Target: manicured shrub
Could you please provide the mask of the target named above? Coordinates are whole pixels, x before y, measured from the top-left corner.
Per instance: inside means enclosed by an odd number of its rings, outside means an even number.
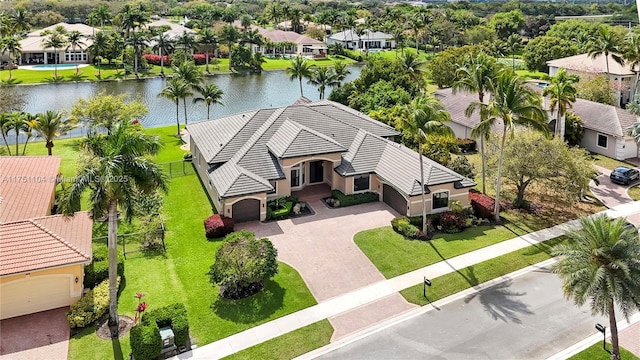
[[[494,213],[495,200],[492,198],[484,194],[472,191],[469,192],[470,203],[473,209],[476,216],[480,218],[488,219],[493,217]]]
[[[218,214],[212,215],[204,221],[205,232],[205,236],[209,239],[219,238],[231,233],[234,231],[234,223],[232,219]]]
[[[463,231],[466,226],[466,215],[462,212],[446,211],[448,212],[441,213],[440,216],[439,223],[443,232],[451,233],[455,233]]]
[[[459,147],[461,153],[466,153],[475,152],[476,150],[476,141],[472,139],[468,139],[468,138],[463,139],[457,138],[459,139],[456,139],[457,146]]]
[[[105,246],[99,246],[93,250],[93,256],[91,264],[87,265],[84,270],[85,274],[83,284],[85,288],[92,288],[106,279],[108,279],[108,269],[109,265],[108,258],[108,248]],[[117,272],[120,277],[124,274],[124,257],[119,249],[118,251],[117,266]]]
[[[209,271],[210,281],[214,286],[219,284],[221,297],[231,299],[241,299],[257,293],[262,289],[265,280],[278,273],[277,251],[268,239],[256,239],[255,234],[246,230],[242,230],[228,235],[224,238],[224,243],[217,251],[214,262]]]
[[[71,328],[79,328],[88,326],[104,315],[108,309],[109,305],[109,280],[107,279],[82,296],[79,301],[72,305],[69,311],[66,313],[69,324]],[[117,283],[119,287],[120,282],[120,277],[117,277]]]
[[[162,62],[163,63],[165,67],[170,66],[171,66],[171,60],[169,56],[164,55],[162,56],[163,60],[161,63],[161,56],[154,54],[144,54],[143,56],[147,63],[152,65],[156,65],[160,66]]]
[[[366,203],[379,201],[379,194],[372,192],[368,192],[356,194],[348,195],[343,194],[340,190],[332,190],[332,197],[338,200],[340,204],[335,207],[344,207]]]
[[[288,196],[275,199],[267,202],[267,220],[276,219],[284,217],[290,213],[293,207],[298,201],[298,199],[292,196]]]
[[[176,303],[147,311],[142,318],[141,325],[151,326],[155,325],[160,328],[170,326],[174,332],[176,345],[181,346],[186,345],[189,339],[189,327],[187,313],[185,306],[181,303]]]
[[[193,57],[194,61],[196,65],[202,65],[206,64],[206,53],[201,53],[197,54],[194,54]],[[209,53],[209,63],[211,64],[213,60],[214,58],[215,60],[215,54],[211,53]]]
[[[406,237],[411,238],[416,238],[419,236],[420,230],[416,225],[412,225],[408,217],[404,216],[395,218],[391,221],[392,228],[398,233]]]
[[[147,326],[143,324],[140,324],[133,327],[130,331],[130,343],[133,356],[136,360],[150,360],[157,359],[160,355],[162,347],[162,341],[158,326],[154,324],[153,326]]]

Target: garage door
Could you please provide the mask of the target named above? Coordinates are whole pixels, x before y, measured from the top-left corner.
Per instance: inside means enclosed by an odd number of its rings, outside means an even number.
[[[61,276],[59,277],[34,277],[5,284],[0,286],[1,299],[0,310],[0,319],[9,318],[57,308],[70,305],[73,300],[70,295],[71,287],[71,279],[67,276]]]
[[[390,206],[400,214],[405,216],[407,213],[407,201],[397,190],[390,186],[384,183],[383,188],[383,201]]]
[[[237,202],[232,205],[232,217],[235,222],[239,222],[256,220],[260,220],[260,201],[256,199],[246,199]]]

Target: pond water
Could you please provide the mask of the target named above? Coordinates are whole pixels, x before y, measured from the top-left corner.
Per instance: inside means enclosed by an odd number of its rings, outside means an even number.
[[[20,86],[16,88],[24,93],[28,101],[25,111],[35,113],[51,110],[70,110],[73,104],[81,97],[88,97],[103,91],[110,94],[128,93],[133,97],[138,97],[149,107],[149,114],[139,120],[147,127],[155,127],[175,124],[175,102],[158,95],[165,86],[167,80],[159,77],[153,79],[100,82],[46,84]],[[210,82],[216,84],[224,93],[222,100],[223,105],[214,105],[211,109],[211,118],[219,117],[260,108],[277,107],[292,104],[301,96],[297,79],[291,82],[284,71],[269,71],[258,74],[238,75],[217,75],[205,78],[205,84]],[[206,120],[206,106],[202,103],[193,104],[191,99],[187,99],[187,111],[189,123]],[[309,84],[303,79],[303,95],[312,100],[319,100],[319,92],[315,86]],[[346,78],[345,82],[355,79],[359,76],[361,68],[357,66],[350,66],[351,74]],[[180,101],[180,121],[184,124],[182,102]],[[328,96],[330,88],[324,92]]]

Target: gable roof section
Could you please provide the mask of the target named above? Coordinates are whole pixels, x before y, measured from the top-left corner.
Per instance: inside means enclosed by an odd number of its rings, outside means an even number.
[[[209,174],[209,177],[216,186],[220,197],[225,198],[256,193],[271,191],[274,189],[269,182],[259,176],[244,168],[231,162],[227,162],[219,168]]]
[[[87,263],[91,261],[92,222],[87,212],[81,212],[72,217],[66,217],[59,215],[16,221],[0,225],[0,276],[33,271],[53,267],[79,263]]]
[[[550,67],[565,68],[565,69],[589,73],[607,73],[607,58],[602,54],[593,58],[586,53],[573,56],[547,61],[546,64]],[[608,55],[609,74],[626,76],[634,74],[627,62],[625,65],[620,65],[613,59],[612,54]]]
[[[58,170],[61,161],[60,157],[51,156],[15,157],[5,156],[0,158],[0,223],[37,217],[45,216],[50,213],[51,202],[55,189]]]
[[[625,136],[628,128],[633,124],[638,121],[638,118],[627,110],[610,105],[590,101],[582,99],[576,99],[576,101],[569,110],[579,116],[583,121],[585,128],[605,134],[621,137]],[[546,99],[545,103],[550,103]]]
[[[236,137],[256,113],[256,111],[246,112],[248,113],[237,114],[217,119],[213,121],[203,121],[189,125],[189,133],[191,140],[197,143],[199,151],[208,163],[212,163],[213,158],[220,153],[229,142]]]
[[[266,144],[267,148],[275,155],[279,158],[290,158],[313,155],[341,152],[348,151],[344,147],[329,137],[325,135],[287,119],[282,123],[278,129]]]
[[[445,110],[451,114],[451,122],[459,124],[468,128],[474,128],[480,121],[479,111],[476,111],[468,118],[465,113],[466,109],[474,102],[478,101],[477,94],[463,91],[459,91],[454,94],[452,88],[446,88],[444,89],[440,89],[434,92],[434,97],[441,102]],[[492,126],[492,131],[500,131],[502,128],[502,122],[499,118]]]

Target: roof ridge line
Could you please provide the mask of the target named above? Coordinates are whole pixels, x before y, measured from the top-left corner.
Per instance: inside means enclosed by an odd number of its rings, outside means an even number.
[[[338,102],[332,101],[325,99],[312,103],[309,104],[309,108],[313,108],[315,104],[322,105],[331,105],[336,107],[357,117],[370,123],[378,126],[383,128],[387,127],[394,132],[398,133],[399,132],[392,127],[381,122],[373,119],[369,117],[363,113]],[[349,126],[356,129],[361,129],[361,128],[327,114],[322,114]],[[319,112],[315,108],[314,111]]]
[[[295,128],[297,128],[297,131],[294,137],[294,139],[299,135],[302,130],[301,124],[298,123],[292,120],[288,117],[287,117],[280,127],[276,132],[280,131],[280,130],[285,123],[289,122]],[[289,148],[290,148],[294,141],[290,141],[286,148],[284,149],[283,154],[285,154]],[[267,147],[268,147],[269,142],[266,143]]]
[[[238,162],[244,158],[248,152],[255,144],[273,124],[286,109],[288,107],[284,106],[276,109],[269,117],[256,131],[247,141],[229,160],[237,165]]]
[[[212,160],[222,151],[226,148],[233,138],[243,130],[255,116],[259,111],[264,109],[255,110],[239,113],[234,114],[220,118],[212,119],[207,120],[194,123],[192,126],[195,125],[208,122],[216,122],[224,118],[229,118],[237,116],[243,116],[247,114],[254,113],[247,120],[229,140],[225,143],[223,145],[216,153],[213,158],[207,159],[207,163]]]
[[[288,118],[287,119],[287,120],[298,126],[300,130],[304,130],[312,134],[320,137],[337,145],[343,148],[345,147],[341,144],[340,144],[334,139],[320,132],[313,129]]]
[[[58,235],[54,233],[44,226],[36,221],[36,219],[28,219],[27,221],[29,222],[38,228],[51,236],[57,240],[61,243],[69,248],[73,251],[84,257],[88,260],[91,260],[91,257],[86,254],[78,249],[77,247],[71,244]]]
[[[248,176],[254,180],[259,182],[265,185],[267,184],[270,186],[272,185],[267,181],[269,180],[263,179],[266,180],[262,182],[263,178],[249,170],[242,166],[236,163],[232,164],[237,167],[243,171],[239,171],[239,176],[243,175],[247,175]]]

